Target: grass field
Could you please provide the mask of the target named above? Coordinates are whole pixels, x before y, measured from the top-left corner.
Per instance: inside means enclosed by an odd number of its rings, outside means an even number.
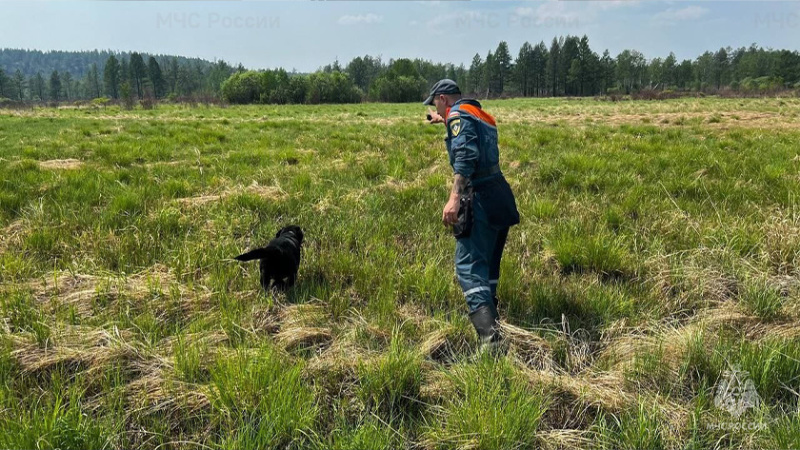
[[[439,220],[452,182],[440,127],[423,124],[420,105],[191,107],[163,105],[154,110],[44,109],[0,112],[0,448],[185,448],[446,449],[601,448],[607,449],[800,448],[800,99],[709,99],[608,103],[592,100],[510,100],[485,102],[499,122],[502,167],[516,194],[523,223],[511,230],[498,295],[509,352],[499,359],[471,357],[477,343],[453,270],[454,241]],[[285,295],[260,292],[257,265],[234,262],[231,257],[269,240],[280,226],[292,223],[307,232],[298,285]],[[718,384],[732,366],[747,372],[762,402],[737,418],[714,404]]]

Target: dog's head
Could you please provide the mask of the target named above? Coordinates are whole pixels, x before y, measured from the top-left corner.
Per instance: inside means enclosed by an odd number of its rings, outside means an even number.
[[[304,235],[302,230],[299,226],[295,225],[292,225],[281,228],[277,233],[275,237],[279,237],[288,235],[292,236],[297,240],[298,244],[302,244],[303,239]]]

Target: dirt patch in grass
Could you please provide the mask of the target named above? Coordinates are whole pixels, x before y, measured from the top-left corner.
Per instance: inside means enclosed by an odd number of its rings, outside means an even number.
[[[67,170],[80,168],[83,164],[80,160],[74,159],[57,159],[53,160],[42,161],[38,163],[41,169],[55,170]]]

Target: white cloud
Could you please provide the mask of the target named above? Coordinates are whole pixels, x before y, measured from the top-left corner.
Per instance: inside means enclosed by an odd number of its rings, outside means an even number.
[[[350,15],[342,15],[338,20],[339,25],[353,25],[370,24],[381,23],[383,20],[383,16],[372,13],[366,13],[368,14]]]
[[[688,21],[700,19],[710,12],[708,8],[697,6],[689,6],[681,9],[670,8],[655,15],[655,19],[659,21],[666,22]]]

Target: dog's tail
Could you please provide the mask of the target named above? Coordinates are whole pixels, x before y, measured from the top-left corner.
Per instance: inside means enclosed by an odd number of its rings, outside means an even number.
[[[245,253],[235,257],[234,259],[240,261],[247,261],[256,260],[267,259],[279,253],[279,250],[272,247],[267,247],[263,248],[257,249]]]

